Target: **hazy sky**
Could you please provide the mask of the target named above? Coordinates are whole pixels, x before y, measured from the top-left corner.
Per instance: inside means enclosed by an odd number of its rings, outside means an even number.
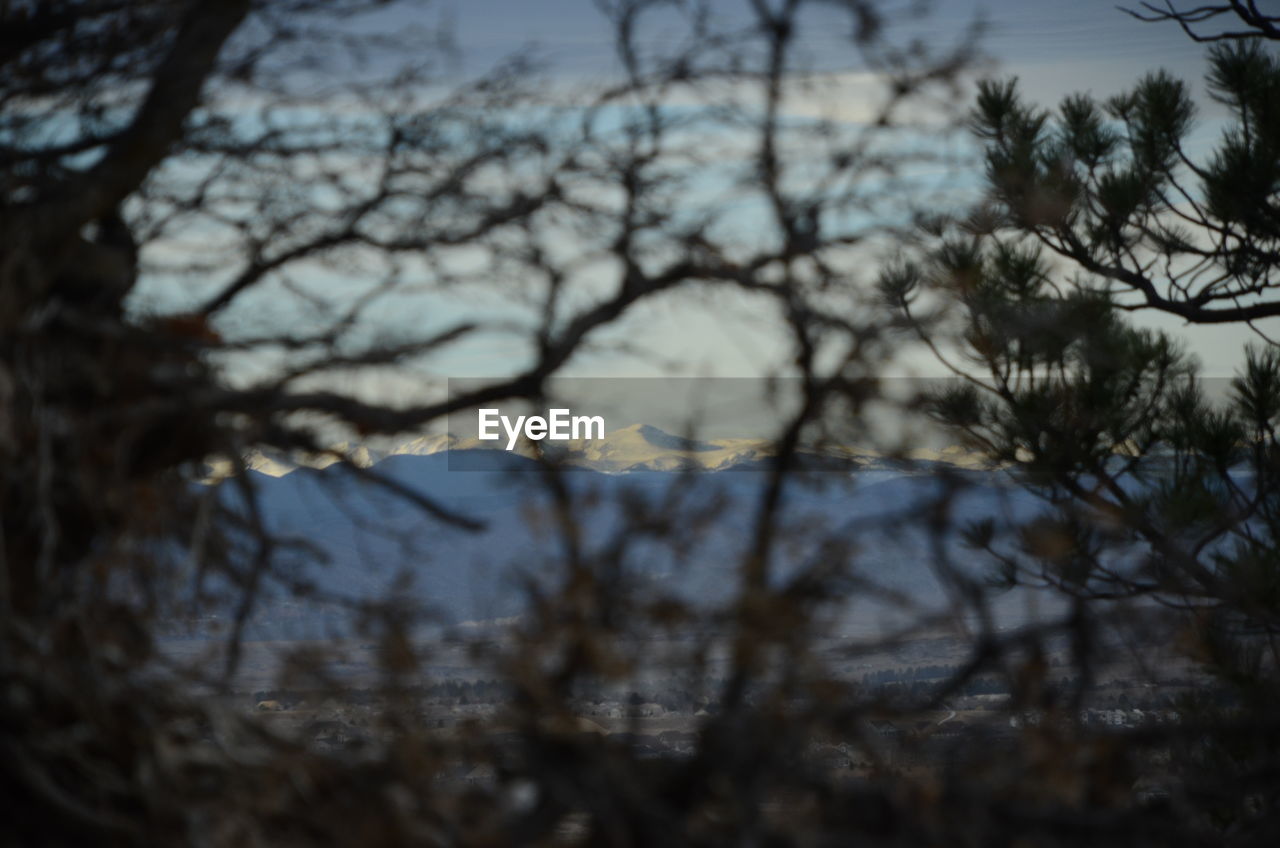
[[[1199,72],[1203,50],[1169,24],[1144,24],[1123,13],[1109,0],[987,0],[940,0],[928,16],[900,26],[900,31],[914,33],[931,43],[952,39],[978,16],[988,24],[982,44],[998,63],[997,72],[1019,74],[1034,94],[1049,101],[1081,88],[1102,95],[1116,92],[1144,70],[1159,65],[1193,77]],[[534,45],[566,73],[597,73],[614,67],[607,23],[592,0],[452,0],[441,4],[474,71],[522,46]],[[850,56],[844,27],[821,28],[820,23],[801,35],[806,45],[833,67],[848,66]],[[745,4],[738,0],[716,0],[727,21],[741,15]],[[831,20],[844,20],[833,8]]]
[[[1184,36],[1175,25],[1139,23],[1105,0],[991,0],[935,2],[931,16],[903,23],[895,30],[934,45],[953,41],[979,16],[987,25],[981,44],[991,61],[986,75],[1019,77],[1026,97],[1050,108],[1066,94],[1083,91],[1101,98],[1126,89],[1145,72],[1161,66],[1190,82],[1203,106],[1192,149],[1205,153],[1221,131],[1222,110],[1203,96],[1204,49]],[[554,77],[568,82],[595,79],[619,72],[608,24],[592,0],[439,0],[435,11],[454,34],[463,74],[476,74],[518,51],[531,49],[548,63]],[[646,302],[611,332],[613,342],[642,343],[685,376],[755,377],[789,356],[775,317],[734,293],[704,293]],[[494,377],[520,368],[527,351],[514,334],[490,335],[433,363],[430,374],[436,377]],[[1206,376],[1228,376],[1234,371],[1249,333],[1238,326],[1185,328],[1172,319],[1149,315],[1140,321],[1167,329],[1184,338],[1203,363]],[[832,2],[799,37],[816,68],[834,71],[857,69],[845,22]],[[389,304],[385,314],[426,326],[447,324],[468,308],[503,317],[510,305],[500,291],[486,300],[469,299],[464,305],[423,298],[417,306],[404,300]],[[576,376],[652,375],[658,371],[652,356],[586,354],[575,359],[565,373]],[[911,360],[903,373],[928,376],[945,373],[930,358],[923,356]],[[731,22],[748,5],[742,0],[715,0],[714,6]],[[275,320],[262,301],[247,300],[242,311],[268,322]],[[651,37],[661,45],[681,36],[679,28],[657,29]],[[976,188],[980,176],[976,170],[967,177]]]
[[[1203,96],[1204,48],[1185,37],[1175,25],[1141,23],[1106,0],[991,0],[936,2],[930,17],[901,26],[932,44],[952,39],[977,15],[988,23],[982,44],[992,60],[991,76],[1018,75],[1028,98],[1050,107],[1066,94],[1085,91],[1102,98],[1127,88],[1145,71],[1161,66],[1192,83],[1202,105],[1200,123],[1192,147],[1204,153],[1220,132],[1222,110]],[[615,70],[607,25],[591,0],[470,0],[445,4],[470,69],[476,69],[520,47],[532,45],[562,73],[573,77]],[[655,306],[652,311],[666,354],[688,362],[692,372],[733,375],[753,373],[773,352],[760,327],[753,322],[728,320],[720,310]],[[1239,360],[1244,333],[1239,327],[1186,327],[1161,315],[1141,319],[1184,336],[1210,376],[1229,376]],[[818,26],[803,34],[804,43],[820,64],[833,69],[849,67],[851,56],[843,28]],[[644,367],[613,361],[579,362],[576,371],[599,374]],[[744,7],[738,0],[724,0],[715,5],[730,17]],[[921,371],[937,373],[927,362],[919,362]],[[475,374],[489,367],[477,360]]]

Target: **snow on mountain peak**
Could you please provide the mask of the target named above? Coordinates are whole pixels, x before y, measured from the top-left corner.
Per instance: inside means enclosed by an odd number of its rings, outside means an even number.
[[[513,452],[531,459],[541,454],[563,464],[608,473],[643,471],[720,470],[761,465],[777,452],[769,440],[745,438],[700,439],[671,433],[649,424],[637,423],[608,432],[603,439],[582,439],[552,442],[520,441]],[[302,468],[322,469],[341,460],[366,469],[391,456],[428,456],[447,451],[495,450],[496,443],[444,434],[418,436],[379,452],[361,444],[343,443],[320,455],[302,457],[252,450],[243,458],[247,468],[276,478]],[[903,463],[874,450],[836,447],[802,451],[806,458],[849,468],[902,467]],[[990,467],[982,458],[958,446],[939,450],[916,450],[909,456],[915,463],[940,464],[965,468]],[[211,481],[225,478],[233,472],[232,463],[225,459],[211,460],[206,478]]]

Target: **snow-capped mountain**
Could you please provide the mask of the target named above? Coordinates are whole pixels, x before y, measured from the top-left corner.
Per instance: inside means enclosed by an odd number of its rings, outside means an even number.
[[[766,439],[736,438],[703,439],[674,434],[648,424],[635,424],[609,432],[603,439],[581,439],[553,442],[520,440],[509,453],[531,459],[546,458],[560,465],[611,474],[650,471],[714,471],[763,469],[776,453],[775,445]],[[341,460],[361,468],[373,467],[390,457],[454,454],[462,467],[491,466],[497,458],[478,451],[506,453],[502,442],[435,434],[415,438],[381,451],[364,445],[340,444],[321,456],[289,456],[252,451],[243,459],[248,469],[277,478],[302,468],[322,469]],[[905,457],[892,457],[871,449],[826,446],[822,448],[801,448],[796,465],[802,468],[846,471],[934,469],[940,466],[968,469],[990,468],[985,459],[956,446],[939,450],[917,450]],[[233,465],[225,459],[210,463],[209,480],[222,479],[232,473]]]
[[[539,463],[517,451],[494,450],[492,444],[433,435],[379,452],[343,448],[354,462],[287,462],[278,457],[251,457],[249,474],[265,526],[282,538],[306,541],[302,548],[281,548],[279,566],[294,579],[313,582],[320,597],[377,598],[391,590],[429,605],[450,621],[519,614],[533,584],[560,579],[564,548],[555,517],[558,507]],[[766,442],[743,439],[689,439],[640,424],[612,432],[605,439],[564,446],[570,473],[560,479],[574,501],[581,543],[587,550],[613,551],[619,536],[628,539],[624,570],[636,583],[713,603],[731,593],[768,475],[751,472],[767,469],[774,449]],[[856,570],[927,605],[941,603],[943,589],[927,564],[936,553],[920,517],[932,514],[927,505],[965,482],[954,498],[947,544],[962,561],[978,564],[962,551],[956,529],[968,520],[1043,508],[1001,473],[965,470],[947,459],[968,459],[954,450],[907,464],[868,451],[810,456],[807,469],[837,473],[801,474],[788,491],[779,519],[788,529],[778,551],[778,577],[828,551],[825,540],[842,539],[857,548]],[[631,536],[632,519],[642,515],[668,514],[670,537]],[[411,491],[448,512],[477,521],[479,529],[451,526],[402,493]],[[229,507],[244,508],[240,486],[222,486]],[[264,627],[281,620],[264,598]],[[670,473],[687,467],[716,473]],[[412,588],[396,581],[409,574]]]

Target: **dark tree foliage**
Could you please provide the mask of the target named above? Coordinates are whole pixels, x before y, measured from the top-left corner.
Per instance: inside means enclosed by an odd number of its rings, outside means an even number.
[[[1233,121],[1205,161],[1193,161],[1184,148],[1195,114],[1187,85],[1162,71],[1146,76],[1129,92],[1099,105],[1086,96],[1070,96],[1052,113],[1023,103],[1013,82],[983,83],[971,122],[986,154],[987,200],[967,218],[930,222],[927,255],[883,275],[882,292],[955,371],[956,381],[929,399],[930,414],[1005,465],[1051,509],[1029,523],[974,522],[965,533],[971,547],[988,555],[997,585],[1050,585],[1071,600],[1072,657],[1079,673],[1066,694],[1082,695],[1106,650],[1099,639],[1116,608],[1133,622],[1144,616],[1168,621],[1167,636],[1190,661],[1212,674],[1214,692],[1179,700],[1180,722],[1135,740],[1136,746],[1158,745],[1181,784],[1165,801],[1187,838],[1264,845],[1280,833],[1280,784],[1275,779],[1280,733],[1273,711],[1280,694],[1280,482],[1276,436],[1280,413],[1280,355],[1266,336],[1245,347],[1239,373],[1222,392],[1199,377],[1195,360],[1167,333],[1133,327],[1129,313],[1147,308],[1169,312],[1193,322],[1238,322],[1243,333],[1280,309],[1275,294],[1280,125],[1276,123],[1280,62],[1269,40],[1275,23],[1250,3],[1157,14],[1191,27],[1232,11],[1251,29],[1210,37],[1208,91],[1231,110]]]
[[[1273,314],[1276,57],[1262,45],[1276,23],[1250,3],[1161,13],[1192,28],[1234,13],[1250,31],[1212,53],[1213,87],[1239,118],[1209,163],[1188,162],[1189,97],[1173,78],[1156,74],[1105,108],[1076,97],[1053,119],[1020,102],[1013,86],[984,86],[974,122],[988,150],[989,201],[969,219],[933,226],[937,250],[872,287],[863,272],[921,208],[942,208],[913,175],[942,165],[953,104],[975,57],[971,32],[937,51],[908,36],[915,4],[748,0],[728,19],[710,0],[598,2],[614,33],[615,76],[567,90],[526,54],[473,79],[454,72],[454,48],[417,4],[362,0],[0,2],[0,792],[7,802],[2,841],[34,845],[729,845],[1272,845],[1277,840],[1276,721],[1279,356],[1260,345],[1223,403],[1205,395],[1188,358],[1169,337],[1129,327],[1123,310],[1153,306],[1199,321],[1247,321]],[[484,520],[408,487],[333,442],[415,433],[453,411],[513,399],[544,400],[557,373],[639,310],[675,292],[764,305],[782,331],[798,401],[757,484],[731,509],[703,478],[673,474],[658,498],[630,498],[604,521],[598,495],[548,472],[527,513],[555,545],[535,563],[524,614],[501,629],[431,635],[432,607],[397,585],[383,598],[352,598],[326,589],[298,564],[319,555],[309,541],[273,533],[245,458],[255,449],[341,462],[348,477],[416,507],[409,571],[443,527],[474,531]],[[859,515],[823,525],[788,509],[813,489],[796,473],[802,445],[867,438],[882,371],[902,346],[893,326],[911,326],[944,355],[957,329],[965,383],[928,400],[926,409],[1047,501],[1033,521],[966,524],[964,540],[996,568],[979,574],[950,545],[968,476],[946,475],[888,523],[943,587],[944,608],[920,606],[892,583],[900,562],[859,558],[874,529]],[[488,332],[528,351],[513,372],[446,399],[370,397],[341,378],[399,365],[421,366]],[[292,647],[276,680],[237,689],[253,615],[281,598],[343,618],[356,638]],[[682,564],[721,520],[734,530],[716,561],[724,592],[694,599],[644,583],[630,566],[662,550]],[[856,120],[825,120],[822,70],[809,66],[802,32],[814,24],[842,36],[852,64]],[[1187,678],[1149,722],[1128,720],[1154,699],[1134,679],[1099,679],[1128,639],[1135,656],[1184,657]],[[381,301],[424,289],[500,306],[493,318],[379,325]],[[1005,629],[991,609],[1004,590],[1030,582],[1063,599],[1047,616]],[[893,629],[846,637],[835,625],[854,599],[898,611]],[[895,653],[945,633],[964,635],[959,655],[907,667]],[[170,624],[208,618],[224,628],[183,655],[161,637]],[[368,659],[373,678],[348,686],[334,670],[350,652]],[[434,657],[466,658],[475,679],[433,678]],[[679,729],[644,734],[642,720],[669,708],[686,712]],[[990,720],[962,731],[952,706],[965,697]],[[589,710],[609,704],[626,730],[604,735]],[[897,683],[849,672],[874,657]],[[231,472],[215,487],[204,471],[221,461]]]
[[[874,2],[747,2],[726,23],[708,3],[600,2],[614,36],[617,73],[597,84],[562,87],[526,55],[467,79],[422,4],[358,0],[0,1],[0,782],[5,843],[67,845],[332,845],[796,842],[918,824],[883,788],[830,787],[807,756],[827,734],[857,745],[871,701],[823,670],[812,641],[845,570],[841,540],[787,582],[774,573],[788,452],[828,401],[863,397],[888,349],[865,293],[844,271],[849,255],[903,221],[909,165],[939,160],[902,126],[922,106],[936,136],[973,55],[971,32],[937,52],[894,33],[917,12]],[[414,433],[457,408],[542,395],[549,379],[635,309],[680,288],[761,300],[781,318],[808,396],[757,499],[726,599],[699,624],[687,603],[633,593],[619,574],[639,541],[679,548],[701,531],[678,478],[663,509],[632,507],[629,524],[589,548],[580,531],[591,504],[553,481],[545,525],[560,541],[524,617],[504,638],[472,645],[472,662],[498,684],[503,712],[440,728],[420,625],[429,611],[402,594],[362,600],[327,592],[292,566],[314,551],[306,539],[281,538],[266,525],[245,457],[252,448],[347,461],[336,439]],[[346,615],[373,660],[374,684],[358,692],[329,678],[326,649],[303,644],[260,698],[234,688],[249,622],[265,596],[321,603]],[[639,681],[674,630],[685,702],[706,714],[683,757],[645,757],[637,740],[583,731],[582,692],[650,690]],[[403,363],[420,365],[485,331],[524,347],[519,369],[458,397],[370,398],[340,378]],[[870,84],[857,92],[868,113],[852,126],[813,117],[812,74],[799,35],[816,18],[839,33]],[[384,299],[422,289],[500,305],[492,319],[381,326],[367,315]],[[352,461],[348,473],[420,508],[418,555],[441,523],[474,530],[481,522]],[[183,661],[158,636],[172,621],[215,620],[226,628]],[[337,704],[294,732],[270,720],[308,700]],[[732,190],[729,201],[689,207],[711,173]],[[747,238],[734,229],[737,202],[760,212]],[[486,706],[490,693],[469,688],[444,708]],[[204,485],[206,463],[232,468],[223,486]],[[838,349],[837,367],[820,366],[818,347]],[[918,825],[923,837],[942,834],[940,815]],[[666,110],[669,96],[701,108]]]
[[[1256,38],[1213,47],[1210,52],[1209,90],[1214,98],[1229,108],[1235,121],[1207,162],[1195,163],[1184,147],[1196,111],[1186,84],[1162,71],[1145,76],[1131,91],[1099,105],[1086,95],[1067,98],[1053,115],[1021,102],[1014,83],[988,83],[982,87],[974,120],[977,135],[988,144],[987,171],[995,204],[983,226],[1011,225],[1032,236],[1042,246],[1086,271],[1115,306],[1126,309],[1155,308],[1198,323],[1248,322],[1280,314],[1274,295],[1278,229],[1276,161],[1280,134],[1277,111],[1280,70],[1274,51]]]

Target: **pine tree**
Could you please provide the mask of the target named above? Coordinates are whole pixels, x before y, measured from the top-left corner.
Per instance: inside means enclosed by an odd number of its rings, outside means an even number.
[[[1186,785],[1175,809],[1187,821],[1251,839],[1275,838],[1280,786],[1274,778],[1280,742],[1273,709],[1280,692],[1280,443],[1280,348],[1264,337],[1245,345],[1241,369],[1225,393],[1210,392],[1187,348],[1171,334],[1135,327],[1130,312],[1156,309],[1196,323],[1238,323],[1244,336],[1257,321],[1280,313],[1276,271],[1280,258],[1280,63],[1263,21],[1246,33],[1209,39],[1207,89],[1232,115],[1210,156],[1198,162],[1187,150],[1197,111],[1188,85],[1162,70],[1145,75],[1126,93],[1100,103],[1085,95],[1069,96],[1052,112],[1026,103],[1015,81],[982,84],[971,124],[985,151],[986,194],[968,216],[926,222],[926,249],[882,275],[881,290],[905,320],[952,367],[957,379],[928,400],[931,414],[1043,497],[1045,508],[1033,519],[1007,523],[988,518],[966,527],[967,544],[989,558],[997,585],[1051,585],[1069,600],[1065,624],[1078,670],[1071,695],[1078,703],[1108,649],[1103,637],[1121,609],[1130,628],[1138,616],[1162,622],[1182,653],[1199,664],[1213,694],[1181,704],[1182,721],[1140,743],[1171,747],[1171,770]],[[1214,17],[1165,13],[1188,27]]]

